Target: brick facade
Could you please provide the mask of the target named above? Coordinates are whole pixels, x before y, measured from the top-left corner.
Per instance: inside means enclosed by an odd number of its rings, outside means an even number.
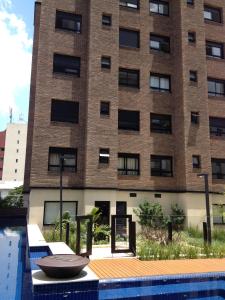
[[[208,98],[207,77],[225,79],[225,60],[207,59],[204,41],[209,40],[225,43],[225,27],[223,23],[219,23],[204,21],[203,14],[204,4],[221,8],[225,19],[225,7],[224,0],[197,0],[193,7],[186,4],[186,0],[170,0],[170,16],[163,16],[149,13],[149,0],[141,0],[139,10],[120,7],[117,0],[96,0],[92,1],[74,0],[44,0],[36,3],[34,44],[31,89],[25,182],[25,189],[28,193],[33,188],[57,188],[59,184],[59,174],[48,171],[48,147],[69,147],[78,149],[78,160],[77,173],[65,173],[63,177],[64,187],[73,189],[104,188],[119,190],[126,190],[190,192],[204,191],[203,180],[196,177],[198,172],[210,173],[210,191],[221,191],[224,180],[212,180],[211,158],[225,158],[225,142],[223,138],[210,139],[209,126],[209,116],[224,117],[225,105],[224,98]],[[79,102],[79,124],[55,123],[50,121],[51,107],[51,98]],[[81,78],[53,73],[53,53],[77,56],[81,58]],[[82,15],[82,27],[81,34],[55,29],[55,9]],[[130,153],[140,154],[140,176],[117,176],[118,153]],[[158,177],[150,175],[150,155],[164,155],[173,157],[173,177]],[[140,132],[118,130],[118,109],[135,110],[140,112]],[[172,134],[161,134],[150,132],[150,113],[168,114],[172,116]],[[118,71],[120,67],[140,70],[140,89],[129,88],[118,86]],[[119,27],[140,31],[140,49],[119,48]],[[149,87],[149,72],[171,75],[171,93],[152,91]],[[160,53],[149,48],[149,33],[170,37],[171,53]],[[110,148],[110,164],[106,167],[99,165],[99,148]],[[102,119],[99,112],[101,100],[110,102],[110,116]],[[101,70],[101,56],[111,56],[111,70]],[[199,155],[201,159],[201,169],[193,170],[192,163],[192,155]],[[112,16],[112,27],[102,26],[102,13]],[[191,111],[198,111],[200,115],[200,125],[191,124]],[[189,70],[197,71],[198,83],[189,82]],[[188,43],[188,31],[196,32],[196,44]]]

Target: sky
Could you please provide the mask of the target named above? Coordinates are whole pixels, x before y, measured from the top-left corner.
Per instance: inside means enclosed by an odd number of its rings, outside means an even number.
[[[13,122],[17,122],[21,120],[27,121],[28,115],[30,81],[32,51],[33,26],[34,4],[34,0],[0,0],[0,131],[4,130],[9,122],[10,107],[12,110]]]

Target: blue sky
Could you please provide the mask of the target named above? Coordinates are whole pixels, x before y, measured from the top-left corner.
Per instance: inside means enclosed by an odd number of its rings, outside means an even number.
[[[0,54],[0,131],[5,129],[7,124],[9,121],[9,111],[11,106],[13,113],[13,121],[16,122],[21,118],[27,121],[28,108],[29,102],[29,93],[31,60],[33,29],[34,0],[0,0],[0,37],[1,39]]]

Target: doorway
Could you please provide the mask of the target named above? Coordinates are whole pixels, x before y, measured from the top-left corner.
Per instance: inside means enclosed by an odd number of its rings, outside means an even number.
[[[110,221],[110,201],[95,201],[95,207],[99,208],[99,212],[101,212],[101,213],[100,217],[98,221],[99,225],[109,225]]]

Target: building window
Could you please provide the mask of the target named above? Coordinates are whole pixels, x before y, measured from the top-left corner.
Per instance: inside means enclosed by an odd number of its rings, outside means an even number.
[[[208,6],[204,6],[204,19],[207,20],[216,22],[220,23],[222,22],[221,13],[221,9],[219,8],[212,7]]]
[[[156,90],[162,92],[170,92],[171,88],[170,87],[170,76],[161,74],[151,73],[150,76],[150,87],[152,90]]]
[[[153,13],[154,13],[167,16],[169,15],[169,5],[168,1],[164,0],[150,0],[150,12]]]
[[[106,56],[102,56],[101,59],[101,68],[104,69],[110,69],[111,67],[111,58]]]
[[[138,48],[139,48],[139,32],[137,31],[125,29],[120,28],[119,33],[119,43],[120,47]]]
[[[191,123],[194,124],[199,124],[199,119],[200,117],[199,112],[191,112]]]
[[[100,114],[103,115],[109,116],[110,114],[110,104],[111,103],[107,102],[102,101],[100,104]]]
[[[161,36],[153,34],[150,34],[150,49],[158,50],[159,51],[169,53],[170,51],[170,39],[169,37]]]
[[[63,157],[62,170],[68,172],[76,172],[77,170],[77,149],[71,148],[64,148],[54,147],[50,147],[49,150],[49,157],[48,170],[51,171],[59,171],[60,169],[60,158]]]
[[[139,70],[135,70],[120,68],[119,71],[119,85],[124,86],[132,87],[137,88],[139,88]]]
[[[216,43],[214,42],[206,41],[206,55],[210,57],[218,58],[223,59],[224,57],[224,52],[223,43]]]
[[[55,27],[58,29],[62,29],[72,31],[77,33],[81,33],[81,30],[82,16],[76,14],[59,11],[56,11],[56,22]]]
[[[77,102],[68,101],[60,100],[53,99],[51,105],[51,121],[60,122],[78,123],[79,121],[79,103]]]
[[[59,219],[60,213],[60,205],[59,201],[45,201],[44,204],[44,208],[43,225],[54,225],[57,220]],[[63,215],[65,212],[69,212],[71,218],[74,222],[77,215],[77,208],[78,204],[77,201],[63,201],[62,205],[62,209]]]
[[[18,134],[20,134],[20,130],[18,130]]]
[[[140,175],[139,164],[139,154],[135,154],[119,153],[118,156],[118,175],[127,175],[136,176]]]
[[[220,80],[211,78],[208,78],[208,95],[211,96],[224,96],[225,94],[225,82],[224,80]]]
[[[197,82],[198,80],[197,75],[197,71],[195,71],[191,70],[189,73],[189,80],[192,82]]]
[[[201,168],[201,163],[200,156],[198,155],[193,155],[192,158],[192,165],[194,169],[197,169]]]
[[[213,211],[213,224],[225,224],[225,205],[223,204],[214,204],[212,205]]]
[[[99,163],[104,164],[109,164],[109,160],[110,156],[109,149],[107,148],[100,148],[99,153]]]
[[[17,149],[16,152],[19,153],[19,149]]]
[[[210,117],[209,119],[210,133],[211,136],[225,136],[225,118]]]
[[[187,5],[194,5],[194,0],[187,0]]]
[[[188,42],[191,43],[195,43],[196,41],[196,33],[194,32],[188,32]]]
[[[151,132],[162,133],[171,134],[172,132],[171,115],[157,114],[151,113],[150,116],[150,126]]]
[[[80,77],[80,58],[78,57],[71,56],[58,54],[54,54],[53,68],[53,72],[56,73],[62,73],[71,74],[75,76]]]
[[[118,113],[118,129],[129,130],[139,131],[139,119],[140,119],[139,115],[139,111],[120,110],[119,110]]]
[[[215,179],[225,179],[225,159],[218,159],[212,158],[212,178]]]
[[[18,159],[16,159],[16,163],[18,163]]]
[[[171,177],[173,176],[172,165],[172,157],[166,156],[161,156],[151,155],[151,176]]]
[[[109,15],[103,14],[102,17],[102,25],[107,26],[111,26],[112,24],[112,22],[111,15]]]
[[[19,144],[19,140],[17,140],[17,144]]]
[[[15,173],[17,173],[17,169],[15,169]]]
[[[121,0],[119,1],[120,5],[120,6],[134,9],[139,9],[139,0]]]

